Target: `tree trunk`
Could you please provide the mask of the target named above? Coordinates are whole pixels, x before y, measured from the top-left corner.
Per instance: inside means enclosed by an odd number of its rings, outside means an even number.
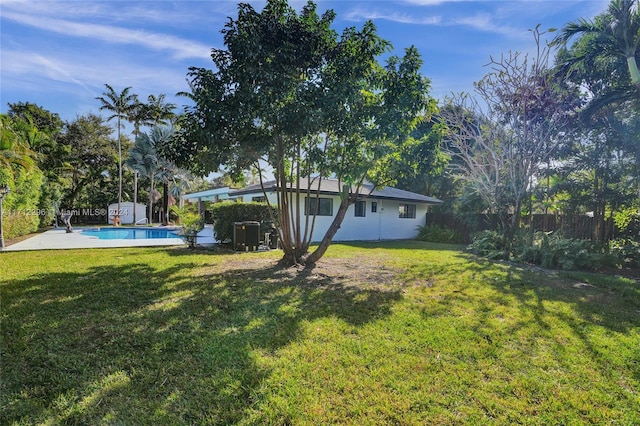
[[[151,184],[149,194],[148,216],[148,223],[149,225],[153,224],[153,202],[154,182],[154,178],[152,174],[150,178]]]
[[[163,217],[163,225],[166,225],[165,226],[169,224],[169,192],[168,183],[164,182],[163,185],[163,202],[164,206]]]
[[[336,215],[316,250],[305,258],[304,261],[305,265],[314,265],[319,259],[323,257],[332,241],[333,238],[340,228],[346,214],[349,205],[353,204],[349,197],[342,200],[340,206]]]
[[[508,261],[513,251],[514,245],[514,241],[516,233],[520,228],[519,224],[522,205],[522,201],[518,199],[514,207],[514,211],[511,219],[508,219],[508,215],[505,214],[504,226],[506,226],[503,233],[504,239],[504,247],[503,260]]]
[[[134,195],[133,216],[133,226],[135,227],[137,224],[137,217],[136,213],[137,207],[137,197],[138,183],[137,181],[138,173],[135,169],[134,172]]]
[[[640,95],[640,72],[638,68],[637,63],[635,59],[635,55],[628,55],[626,59],[627,59],[627,63],[632,83]]]

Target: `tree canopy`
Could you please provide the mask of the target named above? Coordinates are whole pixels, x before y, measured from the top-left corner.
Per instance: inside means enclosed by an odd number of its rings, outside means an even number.
[[[364,182],[372,182],[375,186],[394,183],[397,162],[409,160],[401,156],[421,141],[411,137],[411,133],[421,121],[429,120],[435,109],[435,101],[428,96],[429,81],[419,73],[422,61],[416,48],[407,48],[403,58],[392,56],[383,67],[376,58],[389,51],[390,44],[379,37],[372,22],[366,22],[362,28],[349,27],[339,35],[331,26],[336,14],[330,10],[319,15],[314,2],[308,2],[298,14],[285,0],[270,0],[260,13],[248,4],[239,4],[237,18],[229,20],[223,30],[225,49],[212,49],[214,69],[190,68],[191,93],[187,95],[195,102],[195,107],[189,108],[180,124],[181,131],[168,151],[179,163],[201,173],[216,171],[222,166],[237,174],[264,161],[271,166],[278,184],[279,231],[286,259],[291,263],[313,263],[321,257],[340,226],[347,208],[361,196]],[[341,204],[330,228],[316,251],[307,256],[316,217],[300,211],[301,199],[311,196],[311,187],[327,176],[337,177],[344,186]]]

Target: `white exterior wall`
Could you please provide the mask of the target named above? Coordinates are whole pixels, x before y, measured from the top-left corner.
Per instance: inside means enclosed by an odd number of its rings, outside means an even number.
[[[357,241],[403,239],[412,239],[418,235],[418,226],[425,226],[428,204],[406,201],[398,201],[385,199],[365,198],[366,205],[365,217],[355,217],[355,204],[349,207],[340,228],[333,240],[338,241]],[[333,216],[317,216],[312,241],[320,241],[334,219],[340,204],[339,196],[320,195],[320,198],[333,198]],[[416,206],[416,218],[399,218],[399,206],[405,204],[412,204]],[[243,195],[242,199],[245,203],[252,201],[252,197],[263,196],[262,192]],[[275,205],[276,201],[275,194],[271,193],[268,196],[270,202]],[[377,212],[372,214],[371,210],[372,202],[377,202]],[[301,200],[301,212],[304,212],[304,196]]]
[[[121,224],[133,224],[133,216],[134,202],[121,202],[120,205],[121,214],[120,218],[121,220]],[[139,203],[135,205],[136,215],[136,221],[140,222],[138,223],[149,224],[141,220],[146,218],[147,211],[146,205]],[[113,216],[118,213],[118,203],[113,203],[108,206],[108,215],[107,219],[109,224],[113,224]]]

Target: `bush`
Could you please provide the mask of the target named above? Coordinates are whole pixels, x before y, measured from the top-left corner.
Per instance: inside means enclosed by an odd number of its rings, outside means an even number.
[[[624,267],[633,268],[640,268],[640,241],[629,239],[617,239],[610,242],[610,246],[611,254],[619,260],[619,265]]]
[[[8,239],[28,234],[34,232],[38,229],[41,214],[44,212],[38,208],[41,193],[40,190],[43,179],[43,175],[41,171],[35,167],[28,171],[22,168],[13,169],[9,168],[0,169],[0,184],[7,183],[11,191],[3,198],[3,229],[4,237]]]
[[[462,236],[457,232],[448,228],[435,225],[418,226],[419,233],[416,239],[423,241],[440,243],[459,244],[463,242]]]
[[[270,229],[274,226],[269,211],[269,206],[265,203],[250,202],[246,203],[241,202],[225,201],[226,202],[216,203],[211,206],[210,210],[214,225],[213,227],[215,236],[220,242],[227,242],[232,240],[233,236],[233,227],[235,222],[252,221],[260,222],[261,240],[266,230]],[[277,218],[277,208],[271,207],[273,217]]]
[[[5,238],[9,239],[29,234],[36,231],[38,228],[39,220],[39,216],[31,212],[15,211],[6,211],[5,209],[3,216],[3,234]]]
[[[177,216],[184,236],[190,248],[195,247],[197,234],[204,228],[204,219],[195,211],[189,206],[179,207],[175,205],[171,207],[171,212]]]
[[[618,266],[622,264],[621,257],[610,250],[608,245],[594,243],[589,240],[585,240],[564,238],[561,233],[550,234],[542,232],[536,232],[531,242],[531,236],[527,230],[521,230],[515,237],[511,257],[514,261],[538,265],[545,268],[571,270],[579,269],[586,270],[596,270],[608,267]],[[468,250],[478,255],[492,259],[499,259],[503,254],[504,248],[500,234],[494,231],[482,231],[476,235]]]
[[[504,253],[504,242],[502,236],[497,231],[487,230],[478,232],[474,237],[471,244],[467,248],[467,250],[475,254],[492,259],[499,259],[503,257]]]

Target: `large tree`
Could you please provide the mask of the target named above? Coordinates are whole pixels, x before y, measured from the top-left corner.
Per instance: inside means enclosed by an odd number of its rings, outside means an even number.
[[[568,59],[567,65],[571,67],[584,66],[590,67],[601,58],[614,59],[619,58],[626,62],[627,80],[628,84],[634,87],[636,96],[640,95],[640,73],[637,63],[637,55],[640,42],[640,17],[637,0],[612,0],[606,13],[599,15],[594,20],[581,19],[575,22],[568,23],[561,31],[555,39],[555,43],[566,43],[576,36],[588,38],[588,42],[583,49],[575,51],[576,55]],[[611,69],[614,73],[619,70]]]
[[[78,202],[87,198],[87,192],[91,192],[103,185],[105,177],[102,173],[112,165],[117,154],[114,148],[111,136],[112,131],[104,122],[102,117],[93,114],[89,114],[84,116],[80,116],[65,125],[64,130],[58,141],[67,148],[67,153],[64,158],[65,166],[62,173],[69,177],[69,184],[66,188],[62,202],[70,209],[79,207]],[[97,207],[89,205],[88,207]]]
[[[348,28],[340,35],[330,28],[335,16],[332,10],[318,16],[315,4],[308,2],[299,14],[283,0],[270,0],[260,13],[247,4],[240,4],[237,19],[230,19],[223,31],[226,49],[212,49],[215,70],[190,68],[191,90],[190,97],[197,106],[188,109],[180,124],[181,131],[166,153],[201,174],[219,170],[220,165],[237,174],[265,163],[270,165],[276,178],[279,228],[285,259],[288,263],[314,263],[322,256],[339,227],[348,207],[363,195],[366,181],[376,186],[393,183],[395,177],[390,172],[396,169],[402,152],[409,152],[407,146],[417,142],[409,136],[420,120],[428,120],[436,105],[427,95],[429,81],[419,74],[422,59],[414,48],[407,49],[403,58],[391,57],[385,67],[379,66],[376,57],[388,50],[389,44],[378,36],[370,21],[360,29]],[[308,255],[315,222],[315,212],[301,209],[305,197],[310,198],[326,176],[337,177],[343,186],[341,202],[333,222],[316,251]]]
[[[37,134],[38,130],[31,124],[19,118],[14,118],[10,115],[1,114],[0,117],[0,165],[3,169],[15,166],[19,166],[27,170],[31,169],[36,164],[35,160],[37,156],[36,152],[32,150],[29,141],[29,135]],[[8,182],[0,182],[0,184],[4,184]]]
[[[126,87],[119,93],[114,90],[109,84],[105,84],[106,90],[101,97],[95,97],[101,104],[100,110],[106,110],[112,114],[108,116],[107,121],[111,121],[112,119],[116,119],[117,125],[118,159],[118,173],[119,177],[118,194],[118,213],[120,212],[122,199],[122,143],[120,131],[122,126],[121,121],[130,119],[132,113],[138,104],[136,95],[131,92],[131,87]]]
[[[149,179],[150,186],[149,193],[149,203],[148,207],[149,221],[153,222],[153,205],[156,194],[155,186],[158,181],[163,184],[163,205],[164,213],[162,219],[163,224],[167,224],[169,219],[169,196],[176,197],[180,195],[192,177],[184,170],[179,168],[172,162],[163,157],[158,148],[169,142],[175,129],[164,126],[153,126],[149,133],[143,132],[136,137],[135,143],[129,152],[129,157],[126,161],[126,165],[139,173],[144,178]]]
[[[164,125],[168,125],[172,123],[176,120],[177,116],[175,112],[176,107],[175,103],[167,102],[165,93],[157,96],[152,94],[148,96],[147,101],[148,116],[154,126]]]
[[[66,166],[65,160],[68,150],[59,140],[64,128],[64,123],[57,114],[49,111],[38,105],[28,102],[8,103],[9,109],[7,114],[23,127],[23,134],[26,142],[31,150],[36,153],[34,157],[34,162],[44,175],[42,182],[39,210],[48,213],[39,215],[40,226],[47,226],[53,222],[55,209],[51,206],[58,206],[65,186],[64,170]]]
[[[582,112],[581,128],[588,137],[599,134],[598,139],[592,138],[590,143],[594,145],[603,144],[605,139],[608,140],[602,148],[590,151],[594,156],[599,152],[607,152],[618,156],[620,147],[623,161],[610,163],[614,166],[631,162],[632,166],[631,177],[626,184],[636,188],[636,201],[640,210],[640,145],[632,129],[637,126],[640,101],[640,72],[637,65],[640,41],[640,16],[637,0],[612,0],[607,11],[590,20],[583,19],[567,24],[556,38],[555,42],[565,46],[558,56],[557,74],[573,83],[584,91],[587,103]],[[594,170],[593,181],[593,190],[598,192],[602,182],[599,176],[610,171],[601,168],[601,174]],[[596,197],[598,206],[594,207],[595,214],[604,215],[604,205],[607,204],[602,197]],[[593,158],[590,164],[597,164],[599,158]]]
[[[537,27],[533,33],[538,48],[534,55],[525,55],[515,52],[490,60],[491,71],[475,85],[475,97],[464,95],[452,97],[448,106],[442,110],[442,116],[449,128],[449,154],[461,160],[456,163],[458,177],[467,182],[499,218],[501,223],[505,250],[504,257],[508,258],[524,204],[530,197],[533,185],[543,166],[551,162],[574,109],[577,105],[577,99],[550,70],[548,63],[551,53],[549,47],[541,44],[541,33]]]
[[[567,58],[574,58],[591,49],[592,35],[581,36],[569,49],[563,49],[559,52],[557,62],[557,73],[566,82],[579,89],[584,100],[584,106],[580,110],[580,115],[566,135],[563,149],[554,164],[555,173],[554,186],[548,189],[558,197],[565,199],[565,205],[577,212],[592,212],[595,224],[593,238],[602,241],[612,237],[605,233],[605,216],[612,216],[631,202],[633,188],[637,187],[640,168],[637,161],[640,147],[637,143],[637,128],[638,124],[637,97],[633,89],[631,98],[610,96],[617,88],[628,87],[628,78],[624,72],[624,63],[618,58],[601,58],[590,63],[572,67],[570,72],[566,73]]]
[[[149,95],[147,99],[147,103],[141,102],[136,95],[128,120],[134,124],[134,140],[136,140],[140,134],[140,128],[143,126],[153,126],[166,125],[170,122],[173,122],[177,116],[174,111],[177,105],[165,101],[166,95],[161,93],[159,96]],[[137,204],[138,186],[138,176],[139,170],[133,167],[134,175],[134,204]],[[133,222],[137,224],[136,210],[134,207],[133,214]]]

